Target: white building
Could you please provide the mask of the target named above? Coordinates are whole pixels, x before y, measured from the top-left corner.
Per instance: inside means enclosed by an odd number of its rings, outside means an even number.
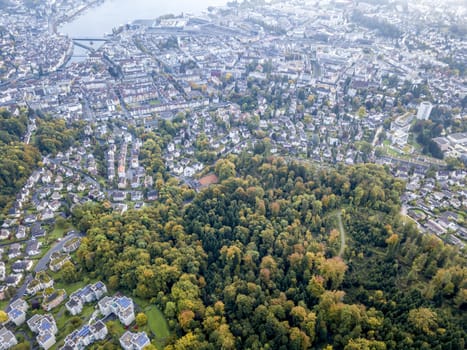
[[[426,101],[425,101],[421,103],[418,109],[417,115],[417,119],[420,120],[428,120],[430,115],[433,108],[433,106],[430,102]]]
[[[65,338],[65,344],[59,349],[63,350],[67,350],[71,349],[76,350],[84,349],[91,344],[97,341],[103,340],[107,336],[108,332],[106,325],[99,319],[97,322],[91,325],[85,325],[79,329],[75,330]]]
[[[120,338],[120,343],[123,349],[126,350],[141,350],[145,347],[149,345],[150,345],[150,341],[146,333],[144,332],[136,333],[132,333],[128,331],[126,331]]]
[[[82,288],[71,294],[70,299],[65,305],[68,311],[73,315],[76,315],[82,312],[84,302],[85,303],[89,303],[100,299],[107,291],[106,287],[104,283],[99,281],[94,284],[90,284]]]
[[[119,318],[120,322],[126,326],[130,325],[135,319],[133,300],[125,296],[121,297],[108,297],[106,296],[99,301],[98,305],[101,312],[105,317],[112,313],[113,313]]]
[[[3,326],[0,330],[0,350],[6,350],[18,344],[17,340],[12,332],[7,329]]]
[[[20,298],[11,303],[8,308],[9,309],[8,314],[9,319],[17,326],[19,326],[25,322],[26,318],[26,311],[27,311],[29,307],[27,303],[27,302]]]
[[[45,350],[47,350],[55,344],[56,340],[55,335],[58,331],[54,318],[51,314],[40,315],[36,314],[29,319],[27,323],[31,331],[38,334],[36,339],[40,347],[41,347]]]

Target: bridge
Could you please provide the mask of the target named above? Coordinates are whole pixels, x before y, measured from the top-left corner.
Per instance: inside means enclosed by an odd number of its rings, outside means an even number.
[[[73,41],[81,41],[94,42],[96,41],[101,42],[105,42],[110,40],[109,38],[101,37],[75,37],[77,38],[72,38]]]
[[[82,43],[78,41],[74,42],[75,45],[85,49],[91,52],[94,52],[95,50],[94,48],[87,45],[85,45]]]

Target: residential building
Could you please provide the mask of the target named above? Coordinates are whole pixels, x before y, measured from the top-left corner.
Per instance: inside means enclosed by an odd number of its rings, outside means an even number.
[[[27,285],[26,292],[31,295],[35,295],[37,293],[42,290],[53,287],[54,283],[54,280],[43,271],[42,271],[38,273],[37,273],[35,278]]]
[[[3,281],[5,278],[6,271],[5,267],[5,263],[2,261],[0,261],[0,281]]]
[[[12,332],[3,326],[0,330],[0,350],[7,350],[14,346],[18,343],[16,338]]]
[[[430,115],[433,108],[433,106],[430,102],[426,101],[425,101],[420,104],[420,105],[417,112],[417,119],[420,120],[428,120]]]
[[[94,284],[86,286],[78,290],[70,295],[70,299],[65,305],[67,309],[72,315],[76,315],[81,313],[84,303],[88,303],[97,300],[101,299],[104,294],[108,292],[104,283],[99,281]]]
[[[145,347],[150,344],[150,340],[145,332],[133,333],[129,331],[126,331],[120,338],[120,343],[123,349],[126,350],[141,350]]]
[[[62,250],[66,253],[70,253],[78,249],[80,245],[81,241],[81,239],[77,237],[75,238],[74,238],[65,243]]]
[[[28,326],[33,333],[37,333],[36,339],[40,347],[41,347],[45,350],[47,350],[56,343],[55,335],[58,331],[55,321],[52,315],[48,314],[42,315],[36,314],[30,318],[27,322]]]
[[[124,296],[122,297],[105,297],[101,299],[98,304],[99,308],[101,312],[104,316],[108,316],[109,314],[113,313],[119,318],[120,322],[126,326],[130,325],[134,320],[135,318],[133,301],[129,298]]]
[[[65,339],[64,345],[59,350],[79,350],[83,349],[93,343],[97,341],[102,340],[107,336],[108,332],[106,325],[99,319],[98,321],[91,325],[86,325],[77,330],[74,331],[68,335]]]
[[[42,307],[45,311],[49,311],[56,307],[66,299],[67,295],[65,289],[60,289],[62,290],[57,290],[52,293],[52,294],[45,297],[42,303]]]
[[[56,252],[52,254],[50,258],[49,267],[51,271],[56,272],[60,270],[64,264],[66,262],[70,260],[71,258],[68,254],[58,253],[60,252]]]
[[[26,311],[27,311],[29,307],[27,303],[27,302],[20,298],[12,302],[7,309],[7,312],[10,320],[17,326],[19,326],[25,322],[26,318]]]

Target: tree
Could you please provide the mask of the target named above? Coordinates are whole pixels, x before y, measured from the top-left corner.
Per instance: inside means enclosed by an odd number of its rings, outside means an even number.
[[[184,310],[180,312],[178,319],[179,322],[181,327],[186,331],[187,330],[192,326],[192,321],[194,320],[195,316],[194,312],[190,310]]]
[[[227,179],[233,176],[235,176],[236,171],[235,170],[235,165],[230,161],[226,159],[222,159],[218,161],[217,160],[215,167],[215,171],[219,178],[219,182]]]
[[[135,321],[138,327],[142,327],[146,325],[148,321],[148,319],[145,313],[141,312],[137,314],[135,318]]]
[[[360,106],[357,112],[357,113],[360,118],[364,118],[362,117],[366,116],[367,112],[365,106]]]
[[[78,281],[80,277],[78,271],[77,273],[76,266],[70,261],[68,261],[63,264],[60,274],[63,281],[69,283],[73,283]]]
[[[441,241],[418,233],[415,226],[400,221],[400,198],[405,184],[393,178],[383,167],[371,164],[333,169],[312,167],[304,163],[273,156],[265,157],[245,152],[217,164],[219,168],[226,165],[226,179],[195,194],[191,203],[183,203],[183,188],[174,180],[161,181],[158,188],[161,200],[148,207],[119,214],[95,203],[83,205],[74,211],[74,220],[87,230],[76,256],[82,270],[118,289],[134,290],[134,295],[157,304],[164,313],[175,335],[167,340],[167,350],[184,349],[298,349],[331,345],[336,349],[379,349],[382,341],[390,348],[423,348],[423,342],[428,342],[437,348],[464,348],[463,312],[465,308],[465,257],[453,248],[446,248]],[[347,261],[334,257],[327,235],[335,226],[335,215],[339,210],[347,230]],[[428,324],[429,336],[424,332],[417,315],[412,313],[408,322],[409,310],[421,307],[443,309],[435,320],[441,327]],[[408,284],[411,268],[416,280]],[[119,344],[115,335],[112,343]]]
[[[5,311],[1,310],[0,311],[0,324],[7,322],[9,318],[7,313]]]
[[[29,350],[31,347],[30,343],[26,341],[19,343],[11,348],[11,350]]]
[[[157,350],[157,347],[152,344],[150,344],[146,346],[142,349],[145,350]]]
[[[415,309],[410,310],[408,317],[409,322],[415,329],[424,333],[427,335],[433,335],[435,330],[438,326],[437,320],[438,318],[436,313],[428,308],[422,307],[421,308]]]
[[[321,263],[320,271],[325,281],[332,289],[336,289],[342,283],[347,266],[343,260],[339,257],[333,257],[335,258],[327,259]]]
[[[351,339],[347,345],[345,346],[344,350],[386,350],[386,345],[384,342],[375,340],[369,340],[362,338],[358,338],[356,339]]]

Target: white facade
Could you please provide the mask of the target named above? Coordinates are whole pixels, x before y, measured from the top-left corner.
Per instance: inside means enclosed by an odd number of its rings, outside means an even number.
[[[18,343],[13,333],[4,327],[3,326],[0,330],[0,350],[5,350],[9,349]]]
[[[430,115],[433,108],[433,106],[430,102],[426,101],[425,101],[421,103],[418,109],[417,115],[417,119],[420,120],[428,120]]]

